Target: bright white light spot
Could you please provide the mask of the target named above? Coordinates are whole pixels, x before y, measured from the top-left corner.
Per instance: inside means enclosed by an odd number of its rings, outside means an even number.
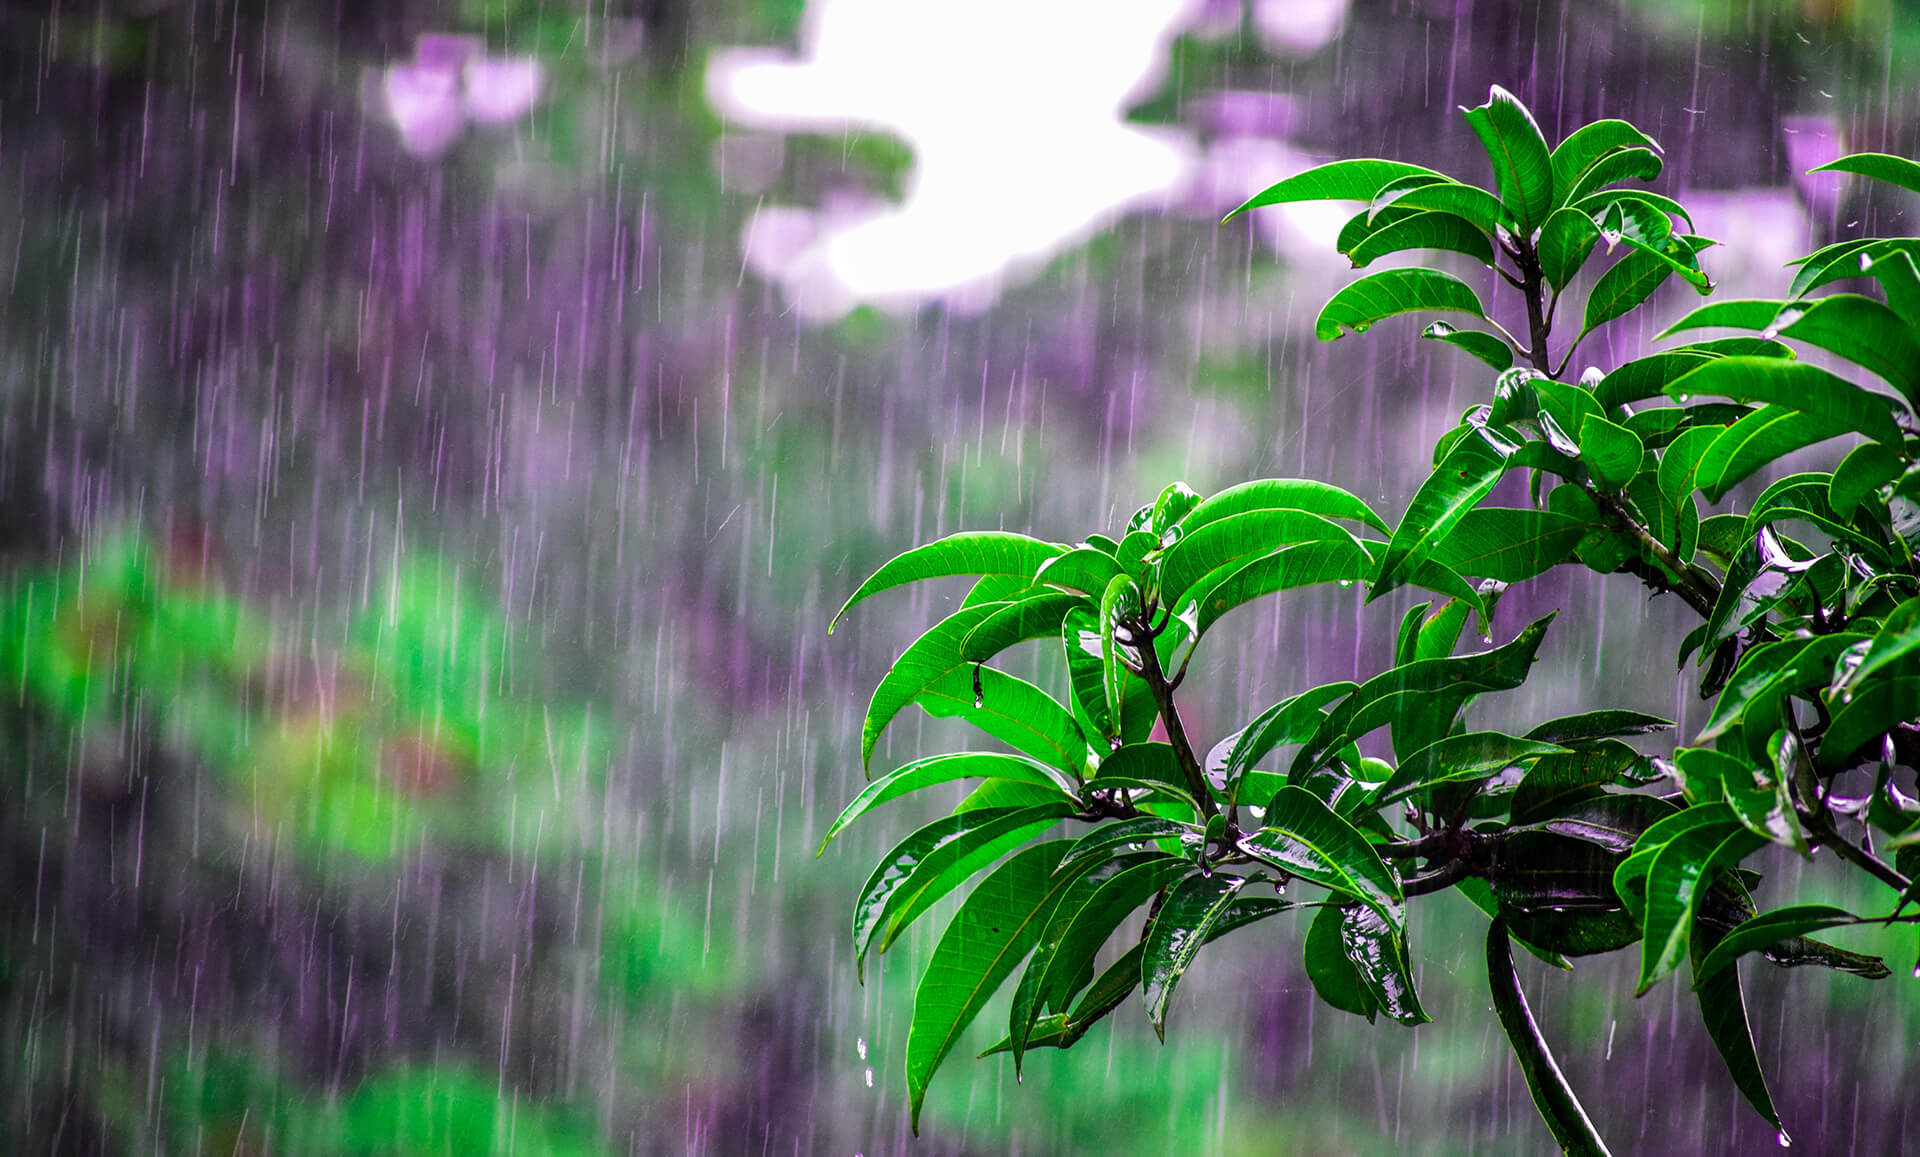
[[[474,58],[467,62],[464,73],[465,107],[470,118],[478,123],[497,124],[517,118],[530,109],[538,97],[543,81],[541,66],[532,58],[508,58],[498,59]]]
[[[412,62],[391,65],[385,70],[381,88],[386,113],[398,130],[404,147],[415,156],[433,158],[446,150],[458,136],[463,126],[458,87],[458,74],[452,68],[431,64]]]
[[[1163,208],[1179,193],[1192,156],[1185,134],[1125,124],[1124,110],[1155,89],[1166,66],[1168,43],[1192,8],[1188,0],[983,0],[962,6],[919,0],[820,0],[809,6],[802,58],[742,48],[716,54],[708,69],[708,96],[727,118],[759,130],[826,133],[883,130],[907,140],[916,158],[901,202],[831,219],[821,213],[814,238],[794,252],[777,254],[757,214],[747,231],[749,266],[778,279],[803,313],[830,318],[862,303],[909,308],[935,296],[964,309],[989,305],[1003,286],[1133,208]],[[785,239],[799,235],[790,216],[772,229]]]
[[[1349,0],[1256,0],[1253,10],[1253,22],[1262,44],[1270,50],[1298,55],[1310,55],[1326,45],[1341,31]]]

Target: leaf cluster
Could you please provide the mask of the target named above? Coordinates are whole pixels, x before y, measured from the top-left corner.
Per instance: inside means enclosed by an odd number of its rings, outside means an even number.
[[[937,943],[917,990],[905,1061],[916,1123],[930,1078],[993,993],[1018,971],[1005,1034],[987,1053],[1070,1047],[1137,990],[1153,1028],[1163,1034],[1174,991],[1207,942],[1290,908],[1311,908],[1302,963],[1319,998],[1353,1015],[1424,1023],[1407,932],[1407,901],[1453,887],[1487,913],[1489,992],[1539,1108],[1566,1151],[1606,1151],[1528,1012],[1511,964],[1511,942],[1552,963],[1639,946],[1639,993],[1688,962],[1701,1018],[1737,1086],[1762,1117],[1781,1126],[1752,1042],[1736,960],[1744,954],[1882,979],[1887,965],[1809,936],[1865,918],[1824,904],[1756,911],[1749,857],[1774,844],[1806,857],[1822,847],[1891,891],[1885,921],[1908,920],[1920,870],[1920,805],[1906,795],[1920,760],[1920,284],[1920,239],[1851,240],[1802,258],[1785,301],[1716,301],[1683,316],[1660,336],[1691,339],[1603,371],[1562,378],[1581,337],[1636,308],[1671,277],[1710,291],[1683,206],[1621,183],[1659,175],[1659,146],[1625,121],[1597,121],[1550,148],[1522,104],[1496,87],[1485,105],[1464,111],[1494,169],[1491,190],[1390,160],[1339,160],[1279,182],[1235,211],[1310,198],[1364,202],[1337,242],[1357,267],[1402,249],[1444,249],[1480,260],[1520,290],[1528,340],[1514,338],[1462,280],[1420,267],[1367,274],[1333,296],[1316,325],[1323,340],[1405,311],[1465,312],[1488,328],[1425,330],[1493,367],[1487,392],[1435,446],[1432,471],[1394,525],[1349,492],[1309,479],[1259,479],[1205,497],[1178,482],[1135,512],[1119,535],[1063,545],[1005,533],[960,533],[888,562],[846,604],[927,577],[976,576],[962,606],[911,644],[875,689],[862,733],[863,763],[888,723],[909,705],[971,722],[1012,749],[920,758],[869,784],[830,827],[823,844],[877,805],[939,783],[979,781],[952,814],[910,834],[881,860],[855,902],[855,958],[885,949],[934,904],[982,873]],[[1466,625],[1486,631],[1501,590],[1563,564],[1627,575],[1684,601],[1702,621],[1678,649],[1715,702],[1708,724],[1667,758],[1630,742],[1673,726],[1649,715],[1604,708],[1544,721],[1519,735],[1468,729],[1471,703],[1524,684],[1553,615],[1526,625],[1497,647],[1461,652]],[[1391,666],[1366,680],[1297,689],[1203,752],[1187,735],[1175,697],[1197,645],[1224,614],[1261,596],[1324,583],[1365,586],[1368,601],[1406,585],[1434,595],[1401,618]],[[1062,650],[1066,685],[1047,690],[990,665],[1009,646],[1036,638]],[[1555,365],[1548,345],[1561,292],[1602,252],[1615,258],[1589,287],[1581,329]],[[1920,164],[1869,153],[1827,165],[1920,192]],[[1835,438],[1849,441],[1831,470],[1779,474],[1782,457]],[[1509,472],[1528,478],[1526,506],[1487,505]],[[1743,512],[1723,508],[1743,482],[1772,478]],[[1865,274],[1879,296],[1812,291]],[[1860,373],[1836,373],[1798,360],[1812,346]],[[1360,742],[1384,730],[1390,760],[1363,755]],[[1862,794],[1834,790],[1846,774],[1873,785]]]

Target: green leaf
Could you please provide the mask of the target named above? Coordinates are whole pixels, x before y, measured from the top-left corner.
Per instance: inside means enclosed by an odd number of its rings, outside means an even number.
[[[1642,303],[1674,273],[1673,266],[1660,258],[1640,250],[1634,250],[1608,269],[1594,286],[1587,300],[1581,336],[1625,314]]]
[[[1536,245],[1536,254],[1547,282],[1557,291],[1565,288],[1584,264],[1601,234],[1587,214],[1575,208],[1568,207],[1555,210],[1546,220]]]
[[[930,1080],[967,1025],[1033,945],[1072,878],[1055,876],[1052,871],[1068,846],[1064,840],[1033,847],[1012,858],[984,880],[962,904],[939,941],[916,990],[905,1060],[914,1132]]]
[[[1552,150],[1550,157],[1554,185],[1562,203],[1580,175],[1601,158],[1625,149],[1638,148],[1657,153],[1661,146],[1626,120],[1604,119],[1585,125],[1571,133]]]
[[[1834,713],[1832,723],[1822,737],[1817,763],[1825,770],[1841,770],[1851,765],[1852,757],[1871,741],[1879,739],[1898,724],[1913,721],[1915,704],[1920,702],[1920,677],[1910,676],[1877,680],[1858,689]]]
[[[1539,759],[1515,787],[1509,807],[1511,818],[1517,824],[1534,823],[1559,813],[1571,802],[1588,797],[1594,788],[1615,783],[1641,758],[1631,747],[1616,740],[1603,740],[1582,745],[1578,750]]]
[[[906,902],[903,892],[916,870],[928,861],[929,857],[975,831],[1001,823],[998,835],[1031,822],[1054,823],[1059,817],[1024,816],[1009,828],[1003,821],[1028,809],[1016,808],[982,808],[944,817],[920,828],[901,841],[879,861],[855,901],[852,934],[856,965],[864,982],[864,957],[871,942]],[[956,853],[943,853],[941,862],[951,866],[960,858]]]
[[[1413,656],[1414,661],[1429,659],[1444,659],[1452,656],[1461,633],[1473,608],[1471,604],[1457,600],[1451,600],[1440,609],[1432,613],[1422,625]]]
[[[978,666],[955,671],[921,692],[915,702],[933,717],[959,717],[1025,753],[1077,776],[1087,767],[1088,747],[1070,713],[1043,690],[1024,680],[989,667]]]
[[[1368,602],[1407,582],[1416,566],[1428,559],[1437,544],[1447,536],[1469,511],[1490,493],[1506,469],[1507,459],[1518,446],[1483,430],[1478,437],[1471,435],[1458,441],[1415,494],[1389,544],[1370,585]]]
[[[1197,811],[1200,806],[1191,794],[1177,757],[1169,744],[1158,742],[1129,743],[1115,750],[1102,764],[1097,775],[1088,784],[1095,789],[1112,787],[1148,790],[1178,801]]]
[[[1339,338],[1343,327],[1359,334],[1383,318],[1420,309],[1462,312],[1484,319],[1484,309],[1474,291],[1462,281],[1442,272],[1421,268],[1386,270],[1360,278],[1337,292],[1324,306],[1315,323],[1315,334],[1323,342]]]
[[[1653,206],[1671,218],[1677,218],[1684,222],[1687,228],[1693,228],[1693,223],[1689,213],[1680,203],[1669,197],[1642,189],[1608,189],[1588,194],[1569,207],[1577,210],[1591,219],[1597,218],[1616,202],[1626,198],[1632,198]]]
[[[1130,864],[1102,882],[1078,908],[1062,908],[1047,929],[1047,939],[1055,945],[1038,979],[1036,1010],[1064,1011],[1090,975],[1095,956],[1128,917],[1164,889],[1194,870],[1191,862],[1166,855]],[[1141,973],[1137,964],[1133,975],[1137,981]]]
[[[1756,916],[1737,926],[1716,943],[1695,967],[1695,988],[1746,953],[1768,949],[1777,944],[1824,929],[1863,923],[1861,918],[1843,909],[1827,905],[1811,904],[1785,907]]]
[[[1837,518],[1850,520],[1862,502],[1881,487],[1891,482],[1903,472],[1907,464],[1902,452],[1878,442],[1867,442],[1853,448],[1833,472],[1828,491],[1828,504]]]
[[[1551,744],[1571,744],[1601,739],[1654,733],[1674,726],[1672,721],[1634,711],[1611,709],[1603,709],[1557,718],[1541,724],[1528,731],[1525,738]]]
[[[1371,233],[1348,253],[1354,268],[1364,267],[1379,257],[1408,250],[1421,249],[1445,250],[1461,253],[1489,265],[1493,264],[1493,251],[1485,232],[1460,217],[1448,212],[1417,211]]]
[[[1828,246],[1796,262],[1800,266],[1788,291],[1793,298],[1802,297],[1812,289],[1836,280],[1860,275],[1865,263],[1885,260],[1897,253],[1903,253],[1920,262],[1920,238],[1869,238],[1851,240]]]
[[[870,766],[873,749],[886,726],[902,709],[914,702],[921,693],[952,674],[971,667],[961,654],[961,641],[1005,604],[979,604],[961,609],[932,627],[903,652],[874,690],[862,727],[861,752],[863,769]]]
[[[925,579],[945,576],[1001,574],[1031,576],[1044,561],[1063,553],[1063,547],[1021,535],[1001,532],[962,532],[909,551],[888,562],[856,590],[835,615],[827,630],[830,635],[839,619],[858,602],[879,591]]]
[[[1695,474],[1695,483],[1711,502],[1719,502],[1733,486],[1789,453],[1847,432],[1848,427],[1842,422],[1789,406],[1767,404],[1723,430],[1700,457]]]
[[[1367,504],[1346,490],[1317,480],[1296,478],[1267,478],[1237,484],[1208,497],[1186,514],[1179,524],[1185,532],[1190,533],[1209,523],[1233,516],[1261,510],[1298,510],[1328,518],[1356,521],[1386,534],[1391,529]]]
[[[1010,1005],[1008,1039],[1013,1049],[1017,1080],[1020,1075],[1024,1053],[1044,1003],[1044,977],[1060,946],[1061,938],[1075,916],[1106,882],[1135,864],[1165,857],[1144,855],[1075,863],[1070,854],[1055,869],[1057,874],[1072,876],[1073,882],[1057,903],[1023,970]],[[1092,978],[1090,957],[1074,977],[1081,984]]]
[[[1168,529],[1179,523],[1203,502],[1202,497],[1184,482],[1175,482],[1164,488],[1152,508],[1147,529],[1156,537],[1163,536]]]
[[[1342,905],[1340,930],[1343,949],[1379,1008],[1397,1021],[1410,1026],[1432,1022],[1418,1001],[1411,972],[1407,936],[1404,926],[1389,920],[1373,908],[1356,905]]]
[[[1321,907],[1310,924],[1303,946],[1305,971],[1317,996],[1335,1009],[1373,1020],[1378,1010],[1378,1001],[1345,951],[1342,933],[1343,909],[1335,904]]]
[[[1368,680],[1333,711],[1295,757],[1288,776],[1295,782],[1305,777],[1325,755],[1406,713],[1432,713],[1437,698],[1458,702],[1481,692],[1513,689],[1524,681],[1553,613],[1526,626],[1513,641],[1490,651],[1448,658],[1423,659],[1391,669]]]
[[[1920,333],[1920,263],[1916,263],[1911,252],[1896,250],[1876,259],[1871,255],[1862,255],[1861,263],[1862,270],[1880,282],[1889,307],[1913,333]]]
[[[1843,430],[1853,430],[1892,447],[1901,446],[1901,432],[1895,421],[1892,399],[1857,387],[1814,365],[1768,358],[1728,357],[1715,359],[1679,377],[1667,386],[1666,392],[1682,402],[1695,395],[1722,396],[1745,402],[1757,402],[1807,413]]]
[[[1626,792],[1607,792],[1566,803],[1550,818],[1531,823],[1511,825],[1507,832],[1539,831],[1596,845],[1612,856],[1623,856],[1629,853],[1640,836],[1657,822],[1677,813],[1676,805],[1658,797]],[[1584,894],[1605,898],[1613,895],[1612,871],[1610,867],[1597,887],[1587,889]]]
[[[975,794],[1003,786],[1027,794],[1029,800],[1038,795],[1043,802],[1019,804],[1010,813],[968,830],[930,851],[912,870],[906,882],[893,892],[881,914],[885,934],[878,936],[877,950],[884,954],[902,934],[941,899],[988,866],[1077,810],[1049,798],[1029,784],[995,780],[982,784]],[[964,803],[958,814],[980,814],[1003,811],[997,806],[965,810]],[[871,936],[858,946],[863,952],[874,943]]]
[[[1175,987],[1219,920],[1224,916],[1250,878],[1217,872],[1210,875],[1203,872],[1187,876],[1171,889],[1148,930],[1142,964],[1142,989],[1148,1017],[1157,1035],[1164,1041],[1165,1020]]]
[[[1835,688],[1844,692],[1863,683],[1891,665],[1920,650],[1920,597],[1903,602],[1888,613],[1858,663],[1834,682]]]
[[[1238,849],[1295,877],[1354,896],[1380,915],[1392,928],[1402,927],[1405,909],[1398,880],[1364,836],[1311,792],[1291,785],[1280,788],[1267,810],[1263,828],[1238,840]]]
[[[1113,579],[1127,573],[1112,554],[1092,546],[1080,546],[1043,562],[1034,575],[1035,584],[1047,584],[1099,598]]]
[[[1223,220],[1223,224],[1241,213],[1268,205],[1315,200],[1342,200],[1371,201],[1381,188],[1393,181],[1410,175],[1423,174],[1444,180],[1444,175],[1419,166],[1381,159],[1352,159],[1337,161],[1310,169],[1285,179],[1256,194],[1230,212]]]
[[[1735,867],[1745,857],[1765,844],[1765,840],[1742,827],[1717,824],[1684,831],[1663,845],[1654,853],[1646,875],[1646,904],[1642,923],[1644,934],[1641,968],[1635,994],[1640,995],[1679,964],[1687,949],[1695,915],[1704,887],[1719,870]]]
[[[1490,159],[1499,196],[1526,235],[1545,221],[1555,204],[1555,174],[1545,140],[1527,107],[1499,86],[1491,87],[1487,104],[1462,111]]]
[[[1785,336],[1825,349],[1859,365],[1891,384],[1909,403],[1920,403],[1920,344],[1904,320],[1882,303],[1861,295],[1841,293],[1809,303],[1790,303],[1773,321],[1763,336]]]
[[[1118,575],[1111,580],[1102,597],[1100,615],[1104,697],[1109,717],[1117,729],[1124,726],[1123,710],[1128,677],[1131,673],[1127,652],[1133,651],[1133,663],[1142,662],[1134,648],[1138,646],[1126,624],[1141,619],[1143,598],[1137,585],[1129,575]]]
[[[1364,580],[1375,566],[1369,552],[1352,541],[1303,542],[1245,562],[1236,560],[1192,580],[1173,608],[1174,619],[1185,624],[1194,643],[1225,613],[1253,599],[1304,586],[1335,582],[1345,585]]]
[[[1057,635],[1067,611],[1075,606],[1084,606],[1086,601],[1082,596],[1061,592],[1044,592],[1000,603],[962,638],[959,655],[965,662],[980,663],[992,658],[1006,648],[1027,640]]]
[[[1605,411],[1610,412],[1621,406],[1662,395],[1666,385],[1683,374],[1711,360],[1706,355],[1690,352],[1668,352],[1651,355],[1625,363],[1603,377],[1593,390],[1594,401]]]
[[[1572,754],[1568,749],[1552,743],[1523,739],[1496,732],[1473,732],[1444,737],[1403,759],[1390,778],[1375,788],[1362,806],[1365,811],[1373,811],[1418,793],[1438,784],[1487,779],[1511,766],[1527,764],[1545,755]]]
[[[875,807],[915,791],[964,778],[997,778],[1040,785],[1055,789],[1066,801],[1073,802],[1078,785],[1058,769],[1024,757],[1006,754],[969,752],[933,756],[904,765],[888,775],[867,785],[830,825],[816,854],[820,854],[843,829]]]
[[[1846,156],[1809,170],[1809,173],[1831,171],[1852,173],[1893,184],[1910,192],[1920,193],[1920,164],[1907,159],[1883,153],[1865,152]]]
[[[1238,803],[1237,786],[1245,773],[1278,746],[1303,742],[1313,734],[1325,717],[1324,706],[1358,689],[1352,682],[1340,682],[1316,687],[1278,702],[1264,711],[1240,731],[1224,740],[1209,753],[1206,771],[1221,782],[1223,794]]]
[[[1757,767],[1751,762],[1722,751],[1695,748],[1676,751],[1675,762],[1689,779],[1701,779],[1720,784],[1721,795],[1743,827],[1766,840],[1794,849],[1804,856],[1811,854],[1797,818],[1786,780],[1774,774],[1773,769]]]
[[[1332,542],[1355,545],[1353,533],[1319,515],[1295,509],[1257,509],[1203,523],[1196,529],[1186,529],[1181,539],[1166,550],[1157,569],[1161,604],[1176,605],[1197,581],[1222,568],[1231,568],[1221,575],[1222,580],[1247,562],[1288,545],[1306,542]]]
[[[1146,848],[1161,840],[1170,839],[1179,841],[1184,852],[1197,852],[1202,845],[1203,830],[1196,825],[1153,815],[1142,815],[1103,825],[1077,840],[1062,863],[1062,867],[1070,866],[1090,857],[1103,858],[1111,856],[1115,848]]]
[[[1581,455],[1597,482],[1607,490],[1618,491],[1637,474],[1645,451],[1640,439],[1630,431],[1596,414],[1587,416],[1578,429]]]
[[[1464,226],[1484,236],[1492,234],[1508,216],[1499,200],[1481,188],[1448,180],[1437,182],[1406,183],[1383,189],[1369,206],[1376,219],[1388,212],[1412,210],[1441,213],[1461,221]],[[1365,247],[1366,242],[1362,241],[1355,250]]]
[[[1466,511],[1445,538],[1434,548],[1432,558],[1457,572],[1512,583],[1525,581],[1571,558],[1575,548],[1591,528],[1564,515],[1542,510],[1482,507]]]
[[[1725,969],[1696,982],[1696,992],[1703,1022],[1736,1085],[1748,1101],[1778,1132],[1779,1143],[1784,1147],[1790,1143],[1771,1098],[1752,1039],[1737,970]],[[1716,947],[1720,936],[1718,930],[1698,923],[1693,931],[1692,950],[1696,961]]]
[[[1657,335],[1656,341],[1687,330],[1706,328],[1730,328],[1763,331],[1768,328],[1787,302],[1776,300],[1754,299],[1724,299],[1697,307]]]
[[[1461,330],[1443,321],[1435,321],[1427,326],[1420,336],[1427,339],[1443,341],[1470,354],[1497,370],[1505,371],[1513,365],[1514,353],[1506,342],[1492,334],[1476,330]]]
[[[1660,156],[1651,150],[1642,148],[1627,148],[1612,151],[1598,158],[1584,169],[1562,196],[1564,203],[1585,208],[1589,197],[1609,186],[1625,180],[1651,181],[1659,176],[1663,166]]]
[[[1527,1006],[1512,959],[1507,925],[1498,918],[1490,926],[1487,944],[1487,966],[1494,1008],[1522,1070],[1534,1102],[1563,1153],[1591,1157],[1604,1157],[1609,1152],[1555,1061]]]

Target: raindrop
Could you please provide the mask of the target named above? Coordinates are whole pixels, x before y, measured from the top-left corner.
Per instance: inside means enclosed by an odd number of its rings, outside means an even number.
[[[1338,586],[1342,588],[1351,588],[1354,584],[1354,580],[1348,579],[1338,580]]]
[[[863,1037],[859,1037],[856,1042],[857,1052],[860,1060],[865,1061],[867,1054],[867,1043]]]
[[[1782,1148],[1790,1147],[1792,1143],[1791,1139],[1785,1130],[1783,1129],[1777,1133],[1776,1138],[1777,1144]]]
[[[874,1081],[874,1074],[871,1068],[865,1069],[865,1082],[867,1087],[873,1087]]]

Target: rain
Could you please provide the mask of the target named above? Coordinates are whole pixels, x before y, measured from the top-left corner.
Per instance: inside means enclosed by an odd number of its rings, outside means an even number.
[[[1410,905],[1414,974],[1430,1025],[1370,1024],[1317,1002],[1300,957],[1310,917],[1289,913],[1209,945],[1184,976],[1160,1042],[1135,1000],[1069,1050],[988,1056],[1004,991],[941,1068],[914,1136],[903,1064],[915,985],[956,898],[855,970],[852,902],[888,847],[962,798],[958,783],[891,804],[814,853],[859,789],[866,701],[898,653],[967,594],[953,579],[881,593],[826,630],[846,597],[887,558],[956,530],[1013,530],[1066,544],[1109,533],[1175,480],[1206,494],[1254,477],[1320,478],[1395,516],[1430,469],[1432,442],[1492,389],[1487,372],[1400,318],[1324,343],[1313,318],[1354,272],[1332,244],[1346,212],[1318,201],[1219,220],[1271,182],[1333,157],[1393,157],[1485,182],[1486,160],[1458,111],[1500,84],[1528,102],[1551,140],[1599,116],[1631,119],[1666,149],[1661,189],[1692,208],[1720,298],[1780,297],[1789,259],[1844,237],[1912,234],[1919,204],[1812,167],[1847,152],[1920,149],[1920,17],[1895,0],[995,0],[279,0],[16,0],[0,7],[0,862],[0,1119],[21,1154],[1081,1154],[1534,1154],[1554,1147],[1491,1011],[1477,910],[1451,892]],[[1521,984],[1568,1077],[1620,1153],[1777,1152],[1775,1129],[1743,1103],[1675,978],[1635,999],[1631,953],[1556,972],[1522,956]],[[1893,980],[1751,966],[1748,997],[1757,1049],[1798,1151],[1886,1155],[1907,1144],[1920,1028],[1910,926],[1836,931],[1841,945],[1894,953]],[[1670,657],[1691,622],[1680,602],[1562,567],[1506,594],[1493,633],[1563,610],[1525,689],[1474,707],[1488,728],[1602,705],[1657,713],[1697,732],[1709,708]],[[1187,729],[1208,748],[1286,694],[1382,670],[1411,597],[1323,586],[1241,608],[1199,653],[1180,694]],[[912,708],[879,737],[874,771],[994,741]],[[1692,292],[1679,284],[1581,347],[1578,368],[1636,357]],[[1519,299],[1483,269],[1441,258],[1510,316]],[[1002,665],[1045,686],[1065,674],[1031,645]],[[1849,904],[1854,882],[1824,875],[1803,899]],[[1778,857],[1781,895],[1828,867]]]

